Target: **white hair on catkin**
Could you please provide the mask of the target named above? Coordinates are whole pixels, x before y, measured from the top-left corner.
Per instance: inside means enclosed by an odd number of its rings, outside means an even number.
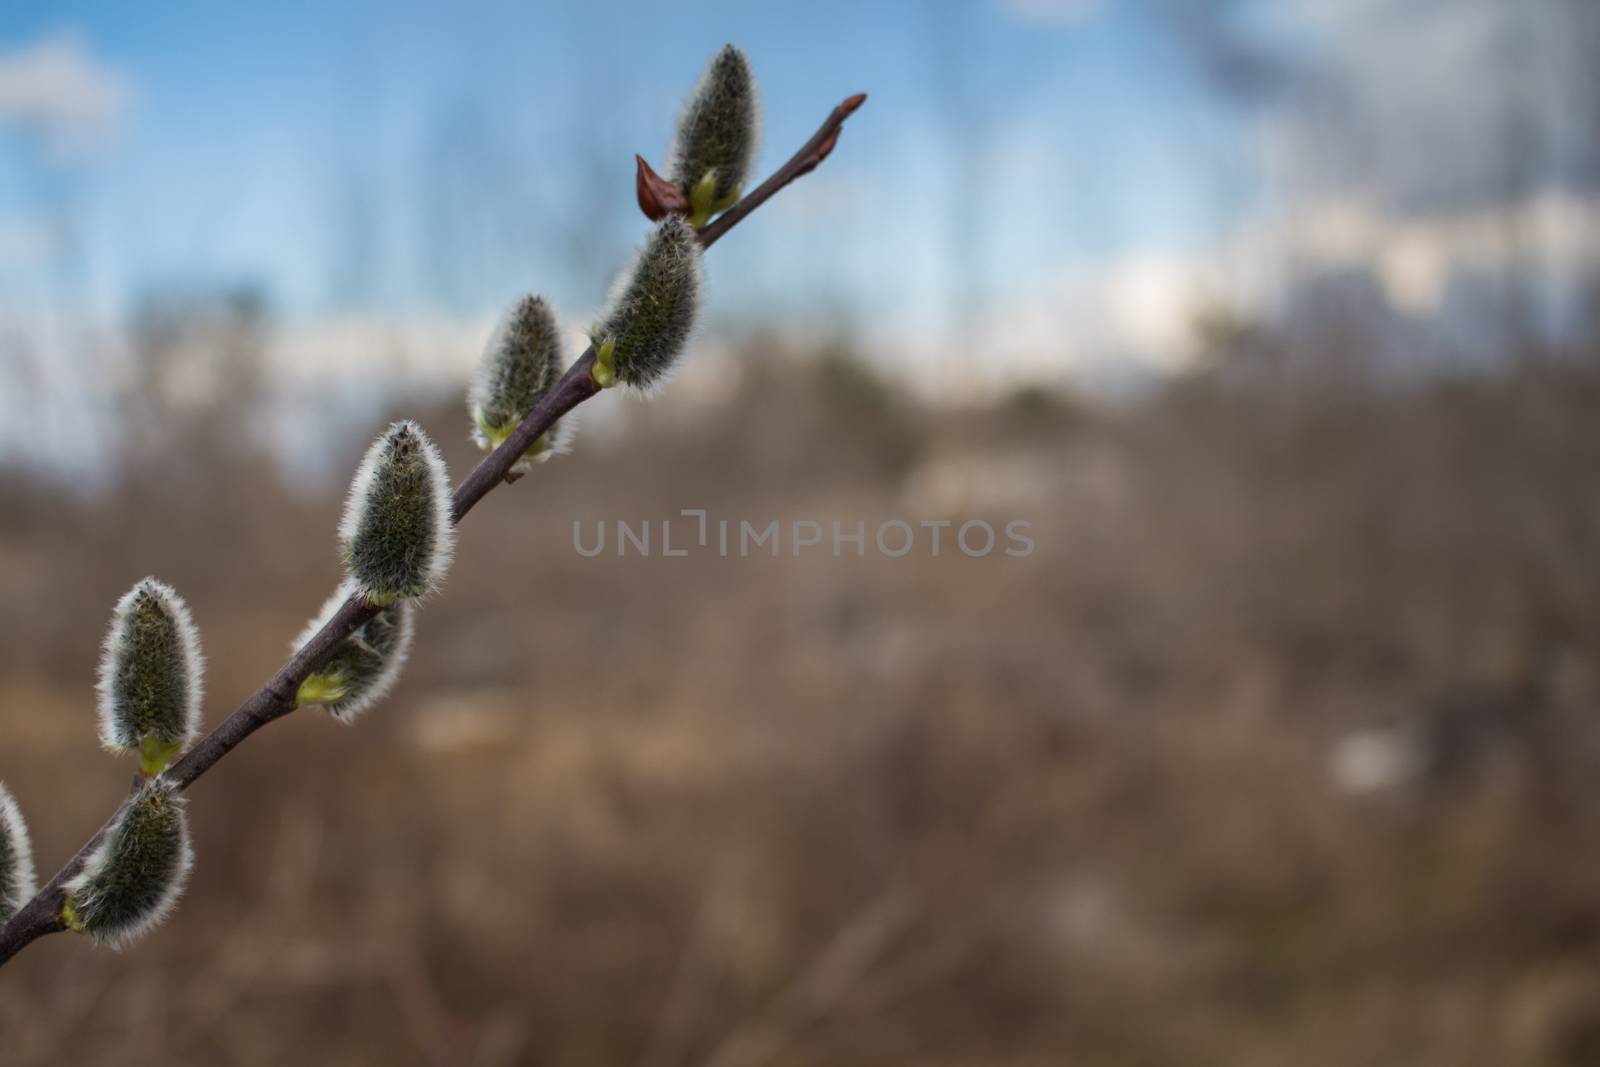
[[[370,547],[379,557],[370,569],[363,560],[351,559],[351,577],[355,579],[364,597],[373,602],[424,595],[437,590],[448,570],[453,556],[455,534],[448,472],[439,451],[417,422],[402,419],[390,425],[367,450],[351,483],[338,531],[348,556],[353,557]],[[414,443],[423,462],[426,501],[402,500],[390,493],[373,493],[381,478],[395,474],[388,465],[391,450],[400,437]],[[424,553],[417,552],[418,546],[394,541],[374,545],[367,543],[376,538],[381,541],[390,534],[373,510],[378,508],[398,506],[423,507],[431,512],[431,542]],[[369,520],[380,520],[379,529],[369,529]],[[395,568],[389,573],[377,573],[383,567]],[[418,555],[424,556],[418,570]]]
[[[499,319],[486,344],[473,377],[468,396],[472,441],[481,451],[492,451],[552,391],[567,369],[564,354],[564,337],[551,304],[540,295],[529,293],[515,302]],[[573,427],[571,413],[557,420],[534,443],[541,451],[521,455],[509,469],[510,473],[527,474],[537,465],[569,450]]]
[[[499,318],[486,343],[469,388],[468,403],[476,411],[487,407],[524,408],[544,393],[560,374],[562,338],[551,305],[539,294],[528,294],[518,300]]]
[[[620,380],[648,395],[667,380],[694,333],[704,283],[698,232],[682,216],[670,215],[663,219],[612,284],[604,315],[591,331],[591,339],[597,349],[608,341],[613,343],[616,374]]]
[[[320,703],[335,720],[348,725],[382,700],[392,689],[407,661],[414,638],[414,606],[406,601],[398,601],[381,609],[378,615],[346,638],[309,677],[327,676],[329,667],[344,668],[347,673],[361,670],[360,674],[350,674],[350,682],[358,687],[346,695]],[[327,624],[358,586],[347,579],[324,604],[316,617],[310,620],[292,644],[294,651],[302,648]],[[394,632],[386,647],[378,648],[364,638],[369,628],[380,620],[392,622]],[[366,658],[356,658],[354,662],[340,664],[349,653],[367,654]],[[377,662],[376,670],[370,663],[374,658]]]
[[[97,942],[119,950],[153,930],[171,914],[183,894],[195,860],[185,811],[186,801],[178,793],[176,783],[159,776],[148,781],[127,804],[84,863],[81,872],[65,884],[69,904],[82,928]]]
[[[4,785],[0,782],[0,921],[4,920],[23,906],[37,891],[36,875],[31,842],[26,825],[16,801]]]
[[[179,721],[166,724],[170,739],[186,749],[200,733],[202,711],[204,662],[198,631],[186,602],[171,586],[147,576],[120,598],[113,611],[111,623],[103,642],[96,689],[100,741],[108,749],[121,752],[140,745],[139,724],[127,721],[122,714],[130,710],[119,705],[119,676],[132,655],[139,654],[132,632],[134,608],[147,596],[170,622],[177,639],[175,665],[183,677],[166,679],[171,688],[182,690],[173,709]]]
[[[346,577],[326,600],[314,617],[310,619],[290,644],[291,653],[298,653],[332,618],[349,598],[353,594],[359,591],[359,585],[353,580]]]

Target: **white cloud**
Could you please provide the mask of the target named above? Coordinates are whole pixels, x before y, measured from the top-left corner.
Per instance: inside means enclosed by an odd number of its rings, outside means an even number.
[[[352,314],[289,320],[279,326],[269,358],[279,383],[289,388],[343,386],[364,381],[403,382],[423,388],[466,380],[493,325],[492,316],[395,315],[381,316]]]
[[[928,399],[975,398],[997,395],[1021,383],[1068,381],[1091,391],[1117,392],[1134,382],[1181,367],[1191,355],[1191,319],[1213,289],[1211,256],[1180,251],[1141,249],[1109,257],[1076,257],[1042,273],[1039,281],[995,301],[986,309],[974,337],[951,336],[937,307],[913,303],[873,316],[861,324],[873,357],[910,390]]]
[[[1262,223],[1240,232],[1228,254],[1236,260],[1266,257],[1272,247],[1302,270],[1327,271],[1368,268],[1374,272],[1389,302],[1403,312],[1423,317],[1439,311],[1452,280],[1463,274],[1500,274],[1540,268],[1557,284],[1573,284],[1600,265],[1600,250],[1590,238],[1600,230],[1600,197],[1549,190],[1514,203],[1426,213],[1388,211],[1368,197],[1336,196],[1313,201],[1274,227]]]
[[[886,359],[922,359],[915,381],[931,397],[972,396],[1005,389],[1021,381],[1068,379],[1089,390],[1111,388],[1183,368],[1195,356],[1194,324],[1202,311],[1220,305],[1271,320],[1281,297],[1298,282],[1336,273],[1369,271],[1394,310],[1423,321],[1444,311],[1451,286],[1459,279],[1539,269],[1557,284],[1570,285],[1600,267],[1600,247],[1591,238],[1600,231],[1600,197],[1547,192],[1513,205],[1416,214],[1386,210],[1373,200],[1352,196],[1322,198],[1283,217],[1258,217],[1210,247],[1195,249],[1144,247],[1108,256],[1071,259],[1046,272],[1042,281],[997,303],[986,317],[975,351],[959,350],[952,339],[907,313],[873,340]],[[1508,233],[1525,238],[1508,244]]]
[[[992,335],[996,353],[1018,377],[1035,377],[1051,369],[1091,379],[1120,364],[1152,370],[1170,370],[1182,365],[1189,355],[1192,317],[1208,292],[1208,257],[1146,248],[1102,260],[1069,263],[1054,271],[1047,281],[995,308]]]
[[[101,146],[114,133],[126,110],[131,94],[125,78],[89,53],[78,33],[64,32],[10,52],[0,52],[0,124],[13,123],[38,132],[56,153],[67,156],[80,155]]]
[[[1316,58],[1312,90],[1289,97],[1268,123],[1265,166],[1288,187],[1316,194],[1360,189],[1401,210],[1427,212],[1442,206],[1489,202],[1507,195],[1507,156],[1535,145],[1539,154],[1522,168],[1523,175],[1548,174],[1583,185],[1594,165],[1593,110],[1578,105],[1592,62],[1575,33],[1574,17],[1555,4],[1510,4],[1495,0],[1286,0],[1274,10],[1311,36]]]
[[[1063,24],[1078,22],[1097,15],[1104,7],[1104,0],[1003,0],[1002,6],[1013,17],[1026,22]]]

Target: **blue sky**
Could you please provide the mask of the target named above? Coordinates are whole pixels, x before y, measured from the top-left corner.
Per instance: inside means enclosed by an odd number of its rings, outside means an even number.
[[[1250,173],[1227,112],[1203,89],[1171,38],[1138,4],[1068,0],[954,3],[689,4],[665,21],[646,4],[613,3],[8,4],[0,7],[0,55],[67,38],[124,94],[97,142],[65,152],[26,132],[0,133],[0,229],[65,212],[76,242],[61,286],[110,314],[136,293],[174,286],[257,284],[283,313],[301,316],[358,307],[467,313],[501,305],[521,287],[545,287],[572,301],[591,303],[642,224],[631,214],[630,152],[661,159],[679,101],[709,54],[728,39],[747,48],[762,80],[766,117],[763,170],[800,142],[839,97],[863,88],[872,101],[852,122],[840,151],[794,200],[729,240],[717,281],[725,314],[751,308],[935,315],[971,287],[985,300],[1069,261],[1153,245],[1198,248],[1250,206]],[[38,263],[11,258],[0,277],[15,293],[37,281]],[[960,188],[976,191],[977,203],[959,204]]]
[[[764,175],[805,139],[836,101],[860,89],[871,95],[826,165],[778,197],[711,254],[704,347],[759,326],[817,338],[848,332],[886,371],[947,398],[1032,380],[1116,389],[1191,358],[1196,314],[1220,307],[1280,323],[1325,299],[1383,325],[1405,349],[1495,348],[1506,276],[1539,292],[1552,331],[1576,319],[1600,261],[1600,148],[1590,100],[1594,59],[1566,0],[1003,0],[682,4],[584,3],[0,3],[0,442],[71,438],[108,406],[94,375],[117,365],[129,312],[150,296],[250,288],[275,312],[269,375],[289,390],[323,388],[335,368],[349,378],[455,388],[467,373],[495,314],[529,289],[546,293],[580,333],[647,226],[633,207],[631,154],[662,162],[677,109],[710,54],[730,40],[749,51],[765,101]],[[1219,60],[1244,58],[1244,71],[1288,71],[1275,94],[1223,92]],[[1518,187],[1507,186],[1506,130],[1528,147]]]

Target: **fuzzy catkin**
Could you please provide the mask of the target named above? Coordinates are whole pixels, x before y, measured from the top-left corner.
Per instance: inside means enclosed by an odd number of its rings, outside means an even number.
[[[385,696],[396,681],[408,657],[414,634],[414,607],[410,601],[399,601],[381,608],[375,616],[353,631],[299,687],[298,704],[318,704],[337,720],[348,725]],[[294,641],[293,648],[298,649],[315,636],[342,606],[355,587],[347,581],[333,595]]]
[[[193,855],[183,800],[173,783],[159,777],[146,782],[125,807],[86,861],[81,872],[66,885],[68,924],[90,935],[98,942],[120,948],[150,931],[168,916],[180,898],[192,868]]]
[[[620,277],[603,318],[590,332],[597,352],[609,344],[618,379],[644,390],[662,380],[685,348],[696,319],[701,283],[701,248],[695,228],[681,216],[671,215],[661,221],[629,269]]]
[[[498,447],[558,382],[564,370],[561,334],[552,308],[544,298],[533,293],[519,300],[497,326],[485,348],[469,394],[473,441],[485,452]],[[555,422],[509,470],[514,473],[528,474],[534,462],[542,462],[565,449],[566,436],[561,419]]]
[[[340,526],[340,535],[349,574],[367,600],[379,604],[423,595],[436,589],[449,567],[454,541],[448,473],[436,448],[417,423],[408,420],[394,423],[370,446],[352,483]]]
[[[4,786],[0,783],[0,922],[4,922],[30,899],[36,891],[35,871],[31,844],[26,826],[16,802]]]
[[[119,752],[151,745],[168,757],[187,747],[200,732],[203,664],[198,633],[186,604],[170,586],[149,577],[136,584],[117,604],[103,647],[98,684],[99,734],[104,747]]]
[[[714,56],[691,94],[680,117],[669,164],[671,179],[690,198],[710,174],[709,203],[696,206],[704,212],[725,210],[737,196],[747,178],[756,153],[759,125],[755,81],[747,58],[741,50],[729,44]]]

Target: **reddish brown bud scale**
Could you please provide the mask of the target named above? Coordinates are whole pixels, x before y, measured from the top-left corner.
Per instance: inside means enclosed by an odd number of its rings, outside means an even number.
[[[658,221],[669,214],[687,215],[691,209],[688,199],[677,185],[659,176],[640,155],[636,155],[637,166],[636,181],[636,194],[641,211],[652,221]]]

